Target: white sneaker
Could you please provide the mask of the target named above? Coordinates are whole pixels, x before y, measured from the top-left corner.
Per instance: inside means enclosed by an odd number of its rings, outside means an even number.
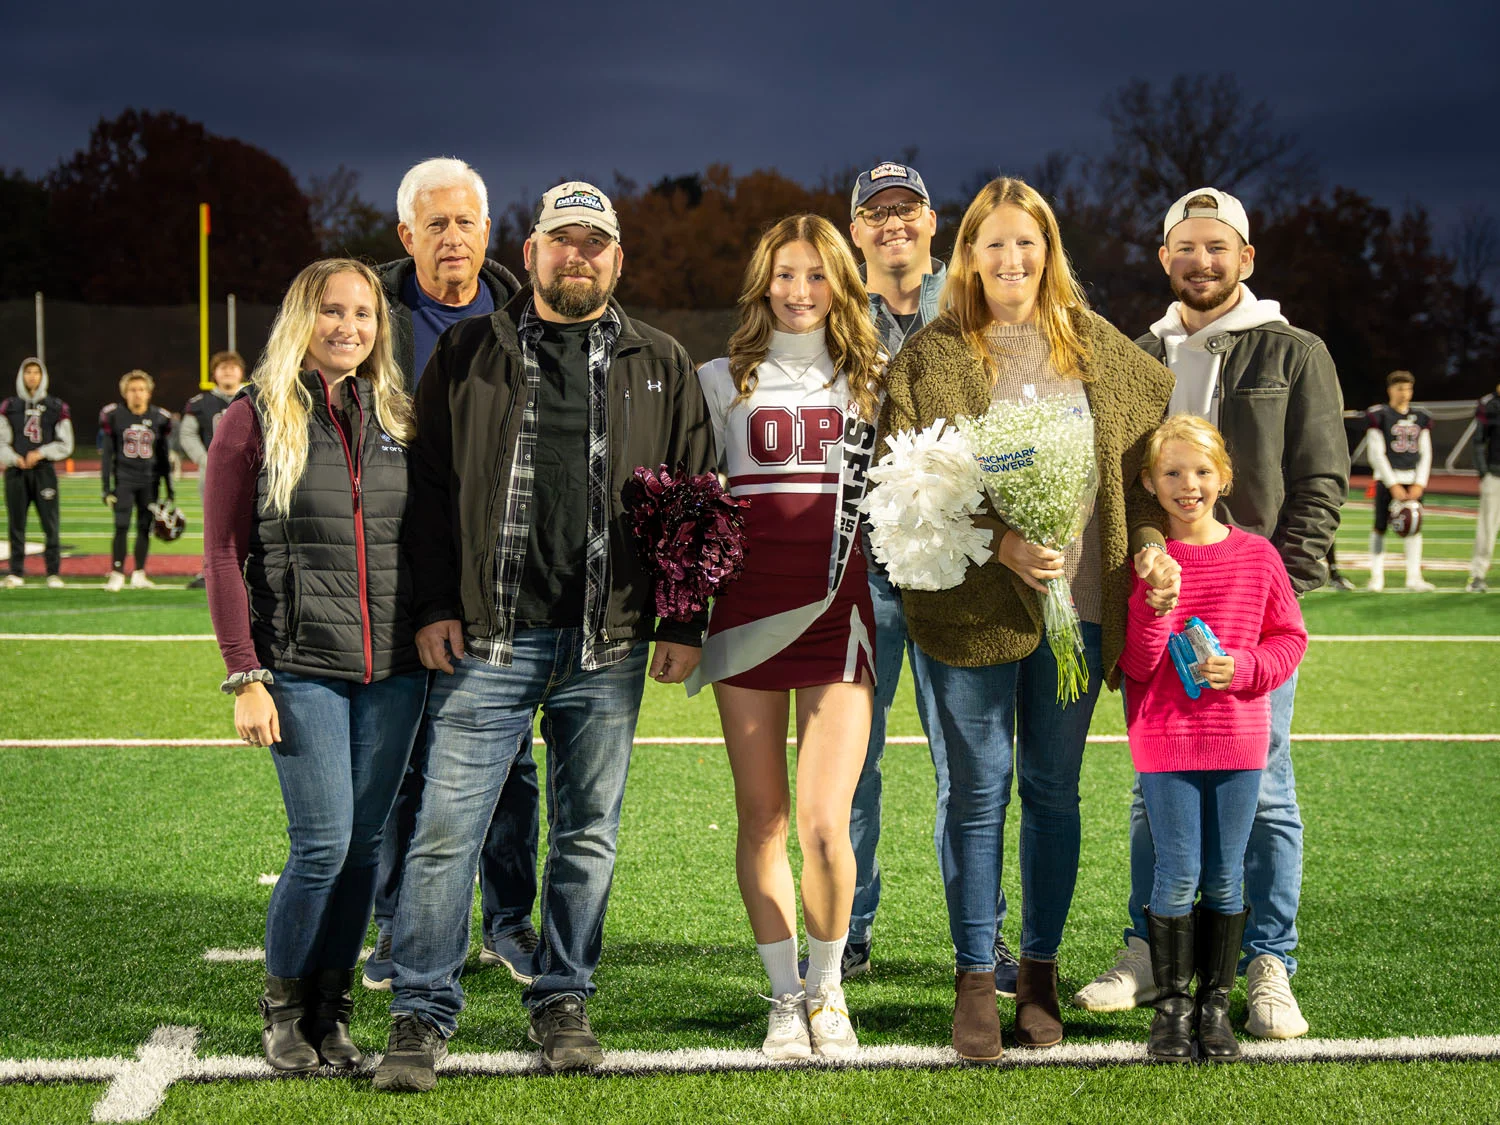
[[[813,1052],[826,1058],[847,1059],[854,1057],[858,1049],[858,1042],[849,1017],[842,986],[826,983],[818,993],[806,997],[807,1015]]]
[[[779,998],[761,997],[771,1002],[768,1030],[762,1048],[764,1054],[775,1060],[798,1060],[810,1058],[812,1052],[808,1018],[805,1006],[805,993],[787,993]]]
[[[24,586],[24,577],[14,574],[8,574],[0,584],[5,588],[18,588]]]
[[[125,587],[125,577],[122,571],[112,571],[109,575],[104,585],[104,590],[112,592],[119,592]]]
[[[1098,1012],[1122,1011],[1151,1004],[1160,995],[1152,974],[1148,942],[1138,937],[1132,936],[1127,939],[1126,946],[1118,951],[1115,966],[1078,991],[1072,999],[1075,1005],[1086,1010]]]
[[[1290,988],[1289,979],[1283,962],[1272,954],[1262,954],[1251,961],[1247,969],[1247,998],[1248,1016],[1245,1030],[1258,1038],[1289,1039],[1305,1035],[1309,1027]]]
[[[65,583],[60,575],[54,574],[48,576],[46,580],[46,586],[51,589],[60,589],[65,588]]]
[[[1434,592],[1437,588],[1434,584],[1423,579],[1418,578],[1415,582],[1408,581],[1406,585],[1407,590],[1413,592]]]
[[[1383,592],[1385,588],[1385,578],[1383,570],[1379,569],[1373,569],[1371,574],[1367,589],[1372,592]]]
[[[134,589],[139,589],[154,588],[156,584],[149,579],[144,571],[138,569],[132,573],[129,585]]]

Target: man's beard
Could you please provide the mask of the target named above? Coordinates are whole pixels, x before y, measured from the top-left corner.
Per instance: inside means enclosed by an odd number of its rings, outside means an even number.
[[[1234,276],[1221,278],[1218,284],[1200,294],[1195,294],[1185,285],[1179,286],[1174,277],[1172,287],[1175,296],[1187,307],[1197,312],[1208,312],[1221,306],[1236,290],[1240,282],[1240,275],[1237,269]]]
[[[607,289],[599,283],[597,271],[591,271],[586,279],[577,273],[570,275],[558,273],[550,284],[544,286],[533,266],[529,271],[529,277],[535,292],[559,315],[571,319],[582,319],[598,311],[612,296],[619,274],[615,274]],[[587,285],[578,284],[580,280],[587,280]]]

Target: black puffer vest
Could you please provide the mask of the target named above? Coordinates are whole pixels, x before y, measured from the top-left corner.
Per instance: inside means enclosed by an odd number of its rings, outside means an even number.
[[[304,372],[301,377],[313,399],[306,470],[293,492],[288,514],[283,518],[269,509],[267,470],[262,468],[257,484],[257,517],[253,526],[245,569],[255,649],[262,665],[275,670],[369,683],[396,674],[420,670],[411,617],[411,575],[400,550],[401,529],[408,511],[408,480],[405,450],[383,432],[375,411],[372,385],[365,378],[351,378],[343,385],[351,394],[348,417],[357,441],[346,441],[329,410],[327,385],[318,372]],[[259,415],[256,387],[246,390]]]

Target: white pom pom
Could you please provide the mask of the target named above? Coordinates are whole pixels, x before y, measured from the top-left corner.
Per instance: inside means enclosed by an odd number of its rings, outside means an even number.
[[[893,584],[901,588],[923,590],[946,590],[960,584],[970,562],[980,566],[990,558],[991,531],[975,527],[970,517],[983,509],[983,477],[967,438],[940,419],[919,433],[906,431],[886,437],[889,452],[868,474],[873,485],[861,506],[870,519],[871,545],[877,559],[885,566]]]

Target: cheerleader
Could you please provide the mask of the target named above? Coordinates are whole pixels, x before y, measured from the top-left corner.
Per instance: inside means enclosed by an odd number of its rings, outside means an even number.
[[[738,823],[735,872],[769,982],[772,1013],[763,1049],[771,1058],[849,1057],[858,1049],[839,975],[856,876],[848,823],[872,718],[874,620],[857,522],[880,402],[881,357],[855,261],[833,226],[819,216],[803,215],[784,219],[763,235],[746,270],[739,327],[729,341],[729,356],[709,362],[699,372],[732,495],[749,498],[745,572],[713,606],[702,662],[688,682],[690,692],[713,683],[735,785]],[[791,809],[785,739],[794,691],[797,739],[797,831],[803,854],[801,901],[810,954],[805,983],[799,979],[795,889],[786,848]]]

